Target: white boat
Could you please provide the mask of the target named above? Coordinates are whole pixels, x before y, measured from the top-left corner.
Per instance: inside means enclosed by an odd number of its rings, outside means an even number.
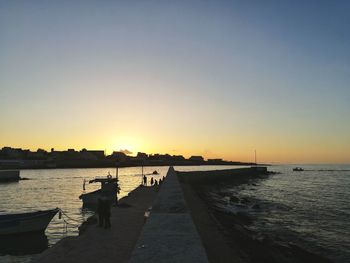
[[[20,179],[20,171],[18,170],[0,170],[0,182],[4,182],[19,181]]]
[[[89,183],[101,183],[101,189],[88,193],[83,194],[78,197],[83,201],[83,206],[90,206],[97,207],[99,198],[100,199],[108,200],[112,203],[116,202],[117,194],[119,192],[118,179],[116,178],[112,178],[110,175],[106,178],[96,178],[92,180],[89,181]]]
[[[49,210],[32,212],[27,213],[13,214],[8,214],[0,215],[0,235],[13,235],[17,234],[38,233],[43,233],[52,219],[56,214],[60,210],[57,208]]]

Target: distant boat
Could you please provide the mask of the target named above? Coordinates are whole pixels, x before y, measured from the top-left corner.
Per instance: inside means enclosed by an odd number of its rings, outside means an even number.
[[[300,167],[297,167],[293,168],[293,171],[304,171],[304,169]]]
[[[20,171],[18,170],[0,170],[0,182],[12,182],[19,181],[21,179],[20,176]]]
[[[13,235],[17,234],[38,233],[43,233],[52,219],[56,214],[60,210],[57,208],[49,210],[41,211],[25,213],[13,214],[8,214],[0,215],[0,235]]]
[[[98,200],[101,199],[108,199],[112,203],[116,201],[116,196],[119,189],[118,183],[118,179],[116,178],[112,178],[109,174],[106,179],[106,177],[102,178],[96,178],[92,180],[89,181],[89,183],[101,183],[101,189],[88,193],[80,195],[79,197],[83,202],[83,206],[91,206],[96,207],[98,204]]]
[[[158,171],[155,170],[151,173],[154,175],[158,175],[159,174]]]

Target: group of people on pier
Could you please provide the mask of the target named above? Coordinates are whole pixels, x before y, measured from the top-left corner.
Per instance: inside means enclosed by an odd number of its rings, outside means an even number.
[[[158,179],[160,180],[155,179],[152,177],[151,176],[150,182],[150,186],[157,186],[161,184],[164,180],[164,175],[163,178]],[[145,176],[147,175],[143,175],[143,185],[146,186],[148,185],[147,180],[149,179]]]

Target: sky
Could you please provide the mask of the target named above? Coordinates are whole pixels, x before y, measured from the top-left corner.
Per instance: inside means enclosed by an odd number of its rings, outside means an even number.
[[[0,147],[9,146],[35,150],[39,148],[63,150],[69,148],[103,149],[108,153],[125,148],[133,152],[181,154],[187,157],[193,155],[230,160],[253,161],[256,149],[259,162],[282,163],[350,163],[350,1],[119,1],[0,1]]]

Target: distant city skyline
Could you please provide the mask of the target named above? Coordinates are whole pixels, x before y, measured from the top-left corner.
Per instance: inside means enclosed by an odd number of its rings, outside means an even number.
[[[63,150],[69,148],[103,149],[110,153],[115,150],[124,149],[134,152],[181,154],[186,156],[200,155],[206,158],[222,158],[226,160],[254,161],[254,151],[257,150],[258,161],[269,163],[350,163],[350,87],[350,15],[350,1],[315,1],[80,1],[0,1],[0,8],[0,147],[9,146],[34,150],[38,148]]]
[[[45,169],[68,168],[82,168],[115,167],[154,166],[168,166],[219,165],[252,165],[256,163],[225,160],[218,158],[205,158],[199,155],[192,155],[187,158],[181,154],[177,154],[161,153],[151,154],[143,152],[138,152],[134,155],[130,155],[130,151],[115,151],[111,154],[107,154],[102,150],[95,150],[85,149],[78,150],[70,148],[62,151],[58,151],[52,148],[50,151],[40,149],[33,151],[26,149],[7,147],[0,148],[0,169]]]
[[[12,150],[29,151],[34,153],[36,152],[40,152],[44,151],[48,153],[53,152],[67,152],[71,151],[82,152],[86,151],[89,152],[103,152],[105,156],[113,155],[113,154],[117,153],[121,153],[127,156],[134,157],[140,154],[155,155],[163,155],[178,156],[182,156],[188,158],[195,156],[201,156],[199,155],[189,155],[187,156],[180,153],[175,153],[173,154],[165,152],[147,153],[148,152],[138,151],[132,152],[127,149],[124,149],[114,150],[110,152],[104,149],[95,149],[85,148],[87,147],[77,149],[77,148],[70,147],[63,149],[59,149],[53,148],[47,149],[40,147],[36,149],[32,149],[19,147],[3,146],[5,147],[0,147],[0,153],[4,150]],[[218,157],[216,158],[203,158],[206,159],[223,159]],[[235,160],[226,160],[229,161],[237,161]]]

